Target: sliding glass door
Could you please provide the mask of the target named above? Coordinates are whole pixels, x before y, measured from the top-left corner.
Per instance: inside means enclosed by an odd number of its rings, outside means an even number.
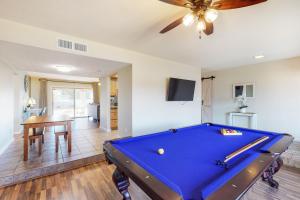
[[[75,102],[74,101],[75,97],[74,93],[74,89],[62,88],[53,88],[53,114],[56,115],[67,115],[71,117],[74,117],[75,110],[74,109]]]
[[[92,89],[88,89],[68,88],[53,88],[53,114],[56,115],[67,115],[71,117],[87,117],[88,115],[88,104],[93,102],[93,93]]]
[[[75,89],[75,117],[87,117],[88,115],[88,104],[92,103],[93,101],[93,93],[92,89]]]

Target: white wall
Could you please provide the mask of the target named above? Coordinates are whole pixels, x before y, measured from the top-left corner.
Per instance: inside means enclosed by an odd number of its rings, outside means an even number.
[[[12,141],[13,140],[14,124],[14,74],[13,70],[4,63],[3,64],[0,60],[0,108],[1,112],[0,119],[0,154],[3,152]]]
[[[0,40],[28,45],[46,49],[65,52],[65,50],[57,48],[57,38],[60,38],[82,42],[88,45],[88,52],[83,55],[99,58],[123,62],[132,64],[132,127],[133,135],[137,135],[141,134],[150,133],[154,131],[160,131],[175,127],[187,126],[199,123],[201,122],[201,73],[200,66],[190,66],[182,63],[178,63],[168,60],[116,47],[91,41],[81,38],[21,24],[6,20],[0,19],[0,26],[2,29],[0,33]],[[179,102],[166,102],[166,80],[170,77],[176,77],[188,79],[197,80],[196,93],[194,102],[189,102],[183,105]],[[73,51],[68,51],[68,53],[78,54],[82,55],[82,53]],[[101,91],[101,98],[103,93],[105,91]]]
[[[105,131],[109,132],[111,131],[110,118],[110,77],[105,77],[100,79],[101,85],[100,105],[100,128],[104,130]]]
[[[14,81],[13,79],[14,85],[14,132],[15,134],[19,134],[23,131],[23,127],[21,124],[24,120],[24,110],[27,103],[29,96],[29,94],[28,89],[26,93],[24,87],[24,78],[26,74],[25,72],[21,71],[16,71],[16,73],[14,75]]]
[[[171,128],[176,128],[199,124],[201,123],[201,70],[198,68],[183,66],[181,64],[153,59],[148,61],[133,68],[133,131],[134,135],[139,135],[159,131],[167,130]],[[166,101],[167,87],[167,82],[170,77],[194,80],[196,81],[196,86],[195,90],[194,101],[190,102],[170,102]]]
[[[224,124],[226,123],[226,117],[225,113],[235,110],[237,106],[232,97],[232,85],[235,83],[240,83],[251,82],[255,83],[255,98],[248,101],[249,106],[248,111],[258,113],[258,129],[282,132],[287,132],[293,134],[296,139],[300,140],[300,87],[300,56],[299,58],[289,59],[243,67],[235,68],[213,72],[204,73],[203,76],[208,76],[212,75],[216,76],[213,93],[214,98],[213,103],[213,122]]]
[[[133,67],[129,66],[119,71],[118,72],[118,122],[118,130],[120,137],[124,137],[132,135],[132,68]]]

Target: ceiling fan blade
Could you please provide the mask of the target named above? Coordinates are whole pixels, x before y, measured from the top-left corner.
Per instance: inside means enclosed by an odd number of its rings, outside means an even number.
[[[218,10],[222,10],[233,9],[245,7],[250,6],[261,3],[268,1],[266,0],[221,0],[214,2],[210,7]]]
[[[181,24],[183,20],[183,17],[180,18],[170,24],[162,30],[159,32],[162,34],[167,32],[173,29]]]
[[[187,0],[158,0],[169,4],[170,4],[178,6],[186,7],[190,7],[193,3]]]
[[[214,28],[213,23],[209,23],[205,21],[206,27],[206,29],[202,31],[207,35],[211,35],[214,31]]]

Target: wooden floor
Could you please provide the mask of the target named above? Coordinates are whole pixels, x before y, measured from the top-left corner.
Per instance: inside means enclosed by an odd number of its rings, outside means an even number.
[[[21,199],[29,200],[42,199],[55,199],[59,200],[63,199],[68,200],[82,200],[86,199],[91,200],[121,200],[121,196],[115,188],[111,180],[111,175],[114,169],[114,166],[108,166],[105,162],[101,162],[95,164],[47,177],[37,179],[13,186],[1,189],[0,190],[0,200]],[[246,194],[243,198],[243,200],[272,200],[276,199],[287,200],[293,200],[300,199],[300,171],[297,171],[285,169],[281,169],[275,178],[280,182],[280,190],[273,189],[261,181],[258,181]],[[135,184],[131,184],[130,190],[133,200],[147,200],[149,199]]]

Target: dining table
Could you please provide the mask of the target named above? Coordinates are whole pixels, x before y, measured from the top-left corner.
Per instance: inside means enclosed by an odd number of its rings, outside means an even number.
[[[67,135],[68,148],[68,152],[72,152],[72,124],[73,118],[63,115],[47,115],[43,116],[32,116],[30,117],[20,125],[24,125],[24,144],[23,151],[24,161],[28,161],[28,148],[29,134],[29,130],[32,129],[34,133],[36,129],[57,126],[64,126],[66,127]]]

